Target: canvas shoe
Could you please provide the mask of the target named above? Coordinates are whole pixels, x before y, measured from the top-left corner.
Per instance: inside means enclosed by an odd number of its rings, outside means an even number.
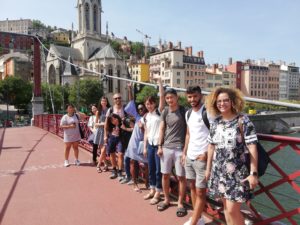
[[[64,162],[64,166],[67,167],[71,166],[70,165],[68,160],[65,160]]]
[[[78,166],[80,165],[80,162],[77,158],[75,161],[75,165]]]
[[[110,179],[114,179],[117,178],[117,171],[115,170],[113,170],[111,176],[110,174]]]
[[[203,218],[202,217],[198,219],[200,220],[198,220],[196,225],[205,225],[205,222]],[[192,217],[190,217],[188,221],[183,224],[185,225],[190,225],[191,223]]]

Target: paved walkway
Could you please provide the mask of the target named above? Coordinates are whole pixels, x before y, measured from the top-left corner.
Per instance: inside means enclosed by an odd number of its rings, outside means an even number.
[[[79,167],[72,165],[68,168],[63,168],[63,142],[59,137],[35,127],[22,127],[20,128],[0,129],[0,224],[5,225],[97,225],[136,225],[140,224],[147,225],[181,225],[189,218],[190,214],[183,218],[176,218],[176,206],[172,207],[164,212],[158,212],[155,206],[151,206],[141,197],[147,192],[139,193],[135,192],[131,186],[119,184],[117,180],[109,180],[109,173],[98,174],[95,168],[90,165],[90,154],[84,150],[80,151],[80,159],[83,164]],[[69,160],[74,161],[72,153]]]

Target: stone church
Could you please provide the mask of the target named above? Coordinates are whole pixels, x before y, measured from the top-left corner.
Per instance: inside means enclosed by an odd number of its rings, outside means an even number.
[[[102,36],[101,29],[101,21],[102,5],[101,0],[77,0],[78,22],[79,28],[77,32],[72,32],[72,36],[71,47],[65,47],[52,44],[51,43],[49,52],[46,58],[47,80],[50,84],[59,84],[63,85],[67,84],[73,84],[76,80],[89,78],[96,79],[102,79],[104,74],[119,77],[128,78],[128,73],[126,63],[113,49],[108,42],[107,34]],[[120,92],[124,96],[123,100],[126,100],[127,94],[126,82],[115,79],[108,79],[103,82],[104,94],[111,100],[113,93]],[[59,57],[81,67],[89,69],[89,71],[83,70],[56,58]],[[101,75],[91,72],[90,71],[94,71],[100,73]]]

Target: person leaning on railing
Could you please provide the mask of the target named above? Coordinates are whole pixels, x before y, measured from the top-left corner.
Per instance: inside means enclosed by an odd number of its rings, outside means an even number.
[[[206,178],[209,179],[208,186],[210,195],[214,197],[222,200],[224,207],[224,213],[227,224],[233,224],[240,225],[244,224],[244,219],[240,210],[242,203],[248,201],[251,197],[251,190],[255,188],[258,184],[257,169],[257,156],[256,143],[258,141],[253,123],[249,119],[247,115],[241,114],[244,106],[244,100],[239,90],[219,87],[210,94],[206,99],[207,108],[210,114],[217,117],[210,128],[210,133],[208,137],[209,146],[208,147],[208,157],[206,174]],[[246,154],[248,153],[246,149],[249,149],[251,162],[251,171],[249,172],[246,165]],[[241,133],[239,126],[240,117],[242,121],[244,137],[243,139]]]
[[[64,153],[65,157],[64,165],[65,167],[69,167],[70,166],[69,161],[69,155],[71,147],[73,147],[75,159],[75,165],[79,166],[80,162],[78,158],[79,156],[79,151],[78,146],[81,139],[81,137],[79,129],[79,121],[85,117],[85,114],[81,113],[77,113],[73,104],[67,104],[66,108],[67,112],[62,118],[60,124],[60,129],[61,127],[64,131],[64,142],[65,144],[64,149],[65,149]]]

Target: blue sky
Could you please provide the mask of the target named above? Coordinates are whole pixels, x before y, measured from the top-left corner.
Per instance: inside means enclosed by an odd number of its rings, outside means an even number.
[[[258,59],[263,59],[276,61],[283,60],[288,63],[295,62],[300,67],[300,19],[299,15],[300,5],[300,0],[253,0],[249,1],[243,0],[191,0],[187,1],[179,0],[102,0],[104,13],[102,17],[102,32],[105,33],[105,25],[107,20],[109,24],[109,31],[120,37],[127,36],[128,40],[141,41],[143,37],[135,30],[138,29],[151,36],[150,44],[155,45],[160,37],[164,40],[175,43],[180,39],[183,47],[192,45],[194,54],[200,50],[204,50],[206,63],[227,63],[229,57],[233,57],[233,60]],[[0,20],[25,18],[41,20],[44,24],[70,29],[73,21],[77,29],[77,13],[75,6],[78,0],[53,0],[49,1],[33,0],[0,0]]]

